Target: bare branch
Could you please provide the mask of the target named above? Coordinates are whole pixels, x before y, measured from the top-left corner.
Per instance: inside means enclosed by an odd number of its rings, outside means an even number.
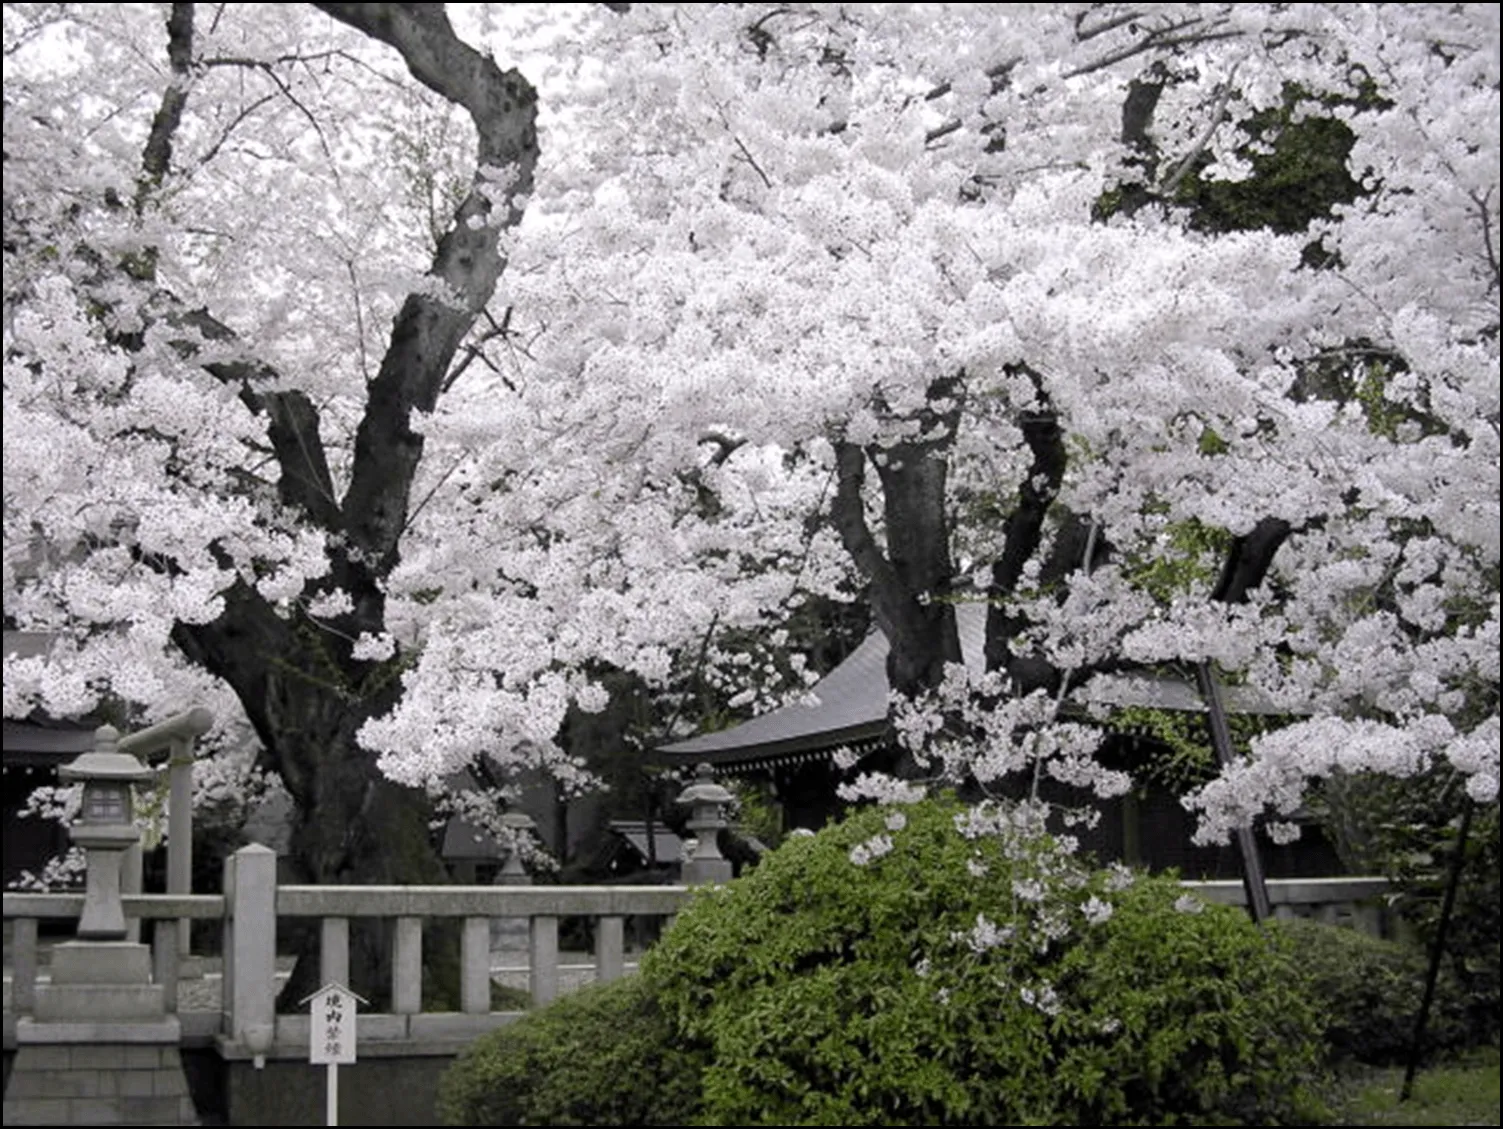
[[[747,161],[768,189],[773,189],[773,183],[738,136],[733,138],[738,148]]]
[[[348,53],[341,49],[330,49],[310,54],[288,53],[267,59],[248,56],[211,56],[199,60],[198,65],[205,68],[234,67],[242,67],[250,69],[265,70],[275,65],[294,63],[308,63],[335,58],[349,58]]]
[[[926,132],[925,143],[930,144],[952,133],[959,131],[962,123],[957,119],[952,119]]]
[[[1092,73],[1151,50],[1239,37],[1243,33],[1235,30],[1225,31],[1219,30],[1226,24],[1224,19],[1216,21],[1203,30],[1187,31],[1205,23],[1200,17],[1192,17],[1147,32],[1139,39],[1101,57],[1067,72],[1065,77],[1070,78]]]
[[[366,335],[360,289],[353,258],[346,260],[345,264],[350,283],[356,324],[360,371],[363,379],[368,382],[370,377],[366,344]]]
[[[1208,124],[1191,148],[1177,164],[1159,191],[1162,196],[1169,197],[1173,194],[1198,157],[1205,151],[1223,122],[1226,109],[1233,92],[1231,81],[1235,74],[1235,67],[1232,74],[1220,88],[1217,100],[1212,108]]]
[[[173,343],[181,357],[201,363],[204,370],[237,389],[242,403],[254,413],[267,415],[268,433],[281,473],[278,489],[281,500],[327,530],[334,531],[340,528],[340,513],[319,428],[319,411],[301,390],[266,391],[267,386],[281,383],[277,372],[252,360],[202,359],[202,341],[224,345],[238,342],[234,332],[206,311],[177,311],[168,317],[175,327],[191,330],[199,339],[183,338]]]
[[[219,136],[199,159],[197,167],[202,168],[210,163],[228,141],[234,130],[258,109],[276,97],[276,93],[267,93],[241,110],[236,116],[221,132]]]
[[[1086,42],[1119,27],[1129,24],[1143,17],[1144,13],[1137,10],[1130,10],[1117,16],[1106,19],[1099,24],[1089,28],[1083,26],[1088,13],[1082,12],[1076,17],[1076,37],[1078,42]]]
[[[1490,186],[1486,194],[1479,198],[1474,189],[1469,196],[1477,208],[1482,228],[1483,242],[1487,260],[1492,272],[1492,282],[1491,289],[1499,289],[1503,282],[1503,278],[1500,274],[1499,254],[1493,231],[1490,211],[1488,204],[1494,188]]]
[[[498,324],[487,309],[483,315],[492,327],[464,348],[464,355],[448,376],[443,385],[442,392],[447,393],[463,374],[474,360],[478,358],[495,372],[500,372],[483,353],[484,346],[497,338],[507,339],[511,336],[511,321],[513,306],[508,306]],[[503,380],[511,391],[517,391],[511,381],[503,376]]]

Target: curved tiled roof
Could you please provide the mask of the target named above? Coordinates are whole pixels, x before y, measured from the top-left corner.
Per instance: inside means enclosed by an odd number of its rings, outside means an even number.
[[[791,762],[826,756],[841,746],[859,746],[880,740],[885,732],[888,694],[886,666],[889,644],[882,632],[876,629],[841,663],[814,686],[805,701],[784,706],[729,728],[660,746],[656,751],[664,761],[676,764],[705,762],[718,766],[752,767],[770,762]],[[1070,697],[1073,702],[1197,711],[1206,709],[1193,680],[1148,672],[1099,676]],[[966,664],[975,674],[984,670],[986,603],[978,601],[956,605],[957,627]],[[1298,707],[1278,706],[1248,687],[1228,686],[1221,689],[1227,710],[1237,713],[1299,713]]]

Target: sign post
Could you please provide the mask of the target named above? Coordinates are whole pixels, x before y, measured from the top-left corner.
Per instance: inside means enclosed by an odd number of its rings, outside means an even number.
[[[338,1069],[340,1064],[356,1062],[357,1003],[367,1002],[339,983],[331,982],[304,999],[302,1003],[311,1003],[309,1057],[310,1064],[327,1066],[326,1106],[326,1126],[338,1125]]]

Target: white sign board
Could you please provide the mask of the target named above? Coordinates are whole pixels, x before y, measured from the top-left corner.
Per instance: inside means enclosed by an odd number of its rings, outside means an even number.
[[[340,984],[331,982],[302,1001],[311,1004],[309,1063],[327,1066],[326,1103],[326,1126],[338,1125],[338,1066],[356,1063],[357,1003],[367,1002]]]
[[[311,1002],[309,1061],[313,1064],[352,1064],[356,1062],[356,1008],[359,997],[339,983],[330,983],[308,998]]]

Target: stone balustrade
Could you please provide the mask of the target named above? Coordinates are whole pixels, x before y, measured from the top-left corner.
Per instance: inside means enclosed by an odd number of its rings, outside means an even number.
[[[560,994],[559,925],[563,918],[582,917],[595,921],[595,978],[611,981],[625,972],[624,923],[632,916],[671,918],[693,893],[688,886],[597,887],[577,886],[313,886],[277,884],[275,854],[266,848],[251,845],[226,861],[226,895],[127,895],[123,900],[127,918],[181,922],[197,919],[224,920],[224,982],[219,1012],[181,1013],[184,1041],[213,1039],[227,1059],[306,1057],[309,1021],[307,1015],[277,1015],[277,921],[317,919],[322,934],[320,982],[350,982],[350,920],[372,918],[391,921],[394,939],[389,1012],[359,1014],[360,1055],[452,1054],[477,1035],[516,1018],[517,1012],[491,1012],[491,920],[516,919],[528,922],[529,987],[534,1003],[544,1004]],[[1380,934],[1388,928],[1382,901],[1390,886],[1383,878],[1271,880],[1269,895],[1277,917],[1307,916]],[[76,918],[83,908],[83,895],[4,894],[4,916],[12,931],[12,996],[5,1029],[7,1047],[13,1045],[16,1016],[30,1014],[36,998],[39,919]],[[443,1013],[422,1011],[423,923],[457,918],[461,930],[460,1011]],[[178,928],[153,929],[154,978],[164,986],[168,1012],[179,1013]],[[1246,897],[1240,881],[1185,882],[1187,890],[1209,901],[1241,905]]]

